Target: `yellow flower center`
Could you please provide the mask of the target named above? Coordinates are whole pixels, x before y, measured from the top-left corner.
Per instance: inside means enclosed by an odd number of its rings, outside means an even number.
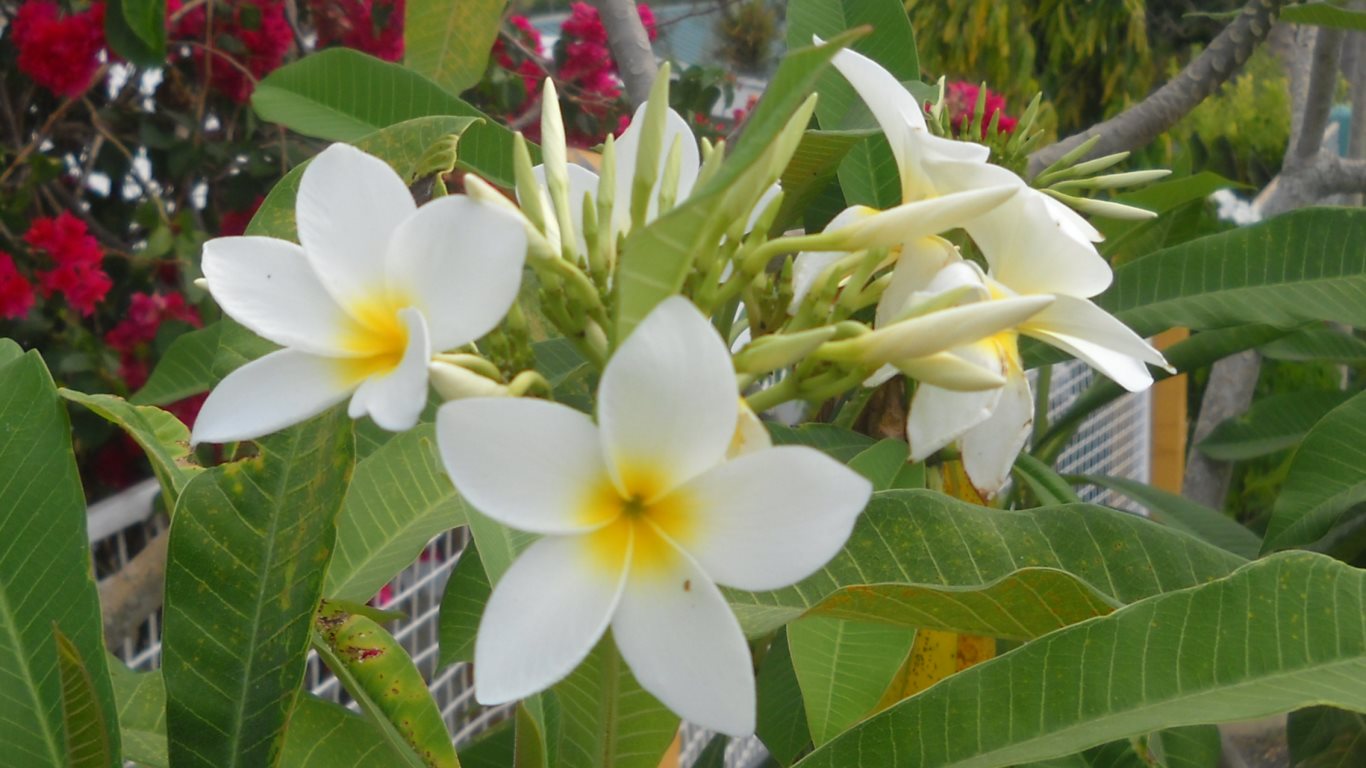
[[[629,492],[624,495],[607,475],[596,482],[581,504],[579,517],[587,524],[606,524],[589,535],[589,548],[593,564],[618,574],[629,548],[632,553],[631,564],[633,578],[670,573],[678,557],[677,549],[664,537],[680,542],[689,538],[696,521],[691,502],[677,490],[666,492],[657,473],[645,471],[623,472],[623,484]]]
[[[344,332],[341,345],[354,356],[342,360],[344,375],[350,382],[358,382],[374,375],[390,372],[400,364],[408,343],[408,329],[398,315],[399,310],[411,304],[404,297],[393,295],[379,295],[351,304],[348,312],[356,321]]]

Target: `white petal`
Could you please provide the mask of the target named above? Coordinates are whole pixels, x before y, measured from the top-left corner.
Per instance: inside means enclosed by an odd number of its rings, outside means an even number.
[[[970,222],[966,228],[988,262],[991,276],[1018,293],[1051,293],[1071,295],[1084,298],[1096,295],[1108,287],[1113,278],[1110,266],[1086,237],[1082,237],[1071,223],[1066,225],[1053,217],[1043,194],[1031,189],[1023,189],[1018,195],[992,211]]]
[[[712,469],[675,491],[681,504],[694,511],[686,525],[666,530],[716,582],[744,590],[770,590],[796,583],[821,567],[842,547],[873,490],[870,482],[854,471],[814,449],[802,446],[782,446],[742,456]]]
[[[1064,350],[1085,361],[1131,392],[1142,391],[1152,384],[1153,379],[1144,362],[1167,368],[1165,357],[1116,318],[1085,299],[1059,296],[1056,302],[1021,326],[1021,332]]]
[[[871,111],[887,138],[901,174],[903,201],[919,199],[933,193],[933,186],[924,176],[919,163],[917,143],[929,135],[922,107],[892,74],[870,59],[852,50],[846,48],[835,54],[832,63],[850,83]]]
[[[498,397],[465,399],[447,403],[439,409],[436,420],[437,442],[443,463],[457,490],[480,512],[508,526],[537,533],[558,534],[588,531],[602,523],[605,516],[593,514],[597,491],[612,490],[600,446],[597,428],[588,416],[563,405],[540,400]]]
[[[788,310],[795,314],[801,302],[813,287],[817,279],[826,268],[848,254],[844,252],[834,251],[830,252],[802,252],[797,255],[793,264],[793,298]],[[827,224],[823,231],[827,233],[839,231],[854,224],[859,221],[877,214],[876,210],[867,206],[855,205],[840,212]]]
[[[1015,460],[1028,439],[1033,419],[1033,401],[1028,381],[1021,369],[1012,365],[1007,375],[1007,384],[1001,391],[1001,396],[989,419],[974,427],[962,437],[961,446],[964,468],[973,484],[981,494],[989,498],[1005,485]]]
[[[193,432],[192,443],[208,442],[220,443],[257,438],[311,418],[343,400],[355,387],[354,380],[345,374],[345,359],[318,356],[290,349],[274,351],[231,372],[213,389],[199,413]]]
[[[973,303],[932,312],[896,322],[854,339],[854,346],[859,349],[865,362],[890,363],[905,359],[922,357],[977,341],[1023,322],[1052,302],[1053,296],[1021,296]]]
[[[586,238],[583,229],[583,209],[586,196],[590,203],[595,204],[599,185],[599,177],[591,171],[577,164],[569,163],[567,167],[568,189],[568,201],[571,221],[574,227],[578,248],[578,253],[583,254],[587,252]],[[544,164],[533,167],[533,173],[539,185],[545,192],[543,199],[543,210],[553,219],[553,204],[550,200]],[[554,221],[554,232],[559,233],[558,220]]]
[[[907,436],[913,461],[920,461],[964,434],[975,426],[986,421],[998,406],[1003,392],[1003,386],[975,391],[956,391],[929,384],[922,384],[915,392],[908,417]],[[990,341],[954,349],[952,354],[981,369],[996,374],[1004,385],[1006,363],[997,344]]]
[[[659,495],[723,460],[736,426],[738,401],[734,371],[726,345],[707,319],[686,298],[672,297],[661,303],[642,321],[609,360],[599,386],[598,416],[604,453],[620,489],[628,495]],[[650,486],[628,488],[631,476]]]
[[[672,109],[667,109],[661,155],[657,158],[658,168],[655,185],[651,191],[645,222],[654,220],[658,210],[658,197],[668,156],[674,143],[679,144],[681,153],[678,183],[674,200],[679,203],[690,194],[700,170],[700,153],[696,139],[684,118]],[[647,104],[642,103],[636,110],[628,127],[615,142],[616,169],[613,208],[614,232],[628,231],[631,224],[630,208],[632,189]]]
[[[705,728],[738,737],[753,733],[755,725],[755,686],[749,649],[739,625],[717,587],[704,571],[684,553],[678,552],[668,567],[642,574],[634,564],[612,622],[612,634],[623,657],[641,686],[686,720]]]
[[[737,425],[730,445],[727,451],[727,458],[732,458],[773,447],[771,437],[763,423],[743,399],[739,400]]]
[[[296,216],[300,241],[316,273],[338,303],[345,307],[373,293],[376,287],[385,284],[385,256],[391,238],[401,222],[414,212],[416,206],[403,180],[383,161],[346,144],[333,144],[312,160],[303,173],[296,201]]]
[[[428,379],[428,366],[432,353],[428,330],[423,315],[415,308],[409,307],[398,311],[398,315],[407,333],[407,344],[399,364],[389,371],[372,375],[365,379],[353,396],[348,411],[352,418],[360,418],[368,413],[378,426],[390,431],[403,431],[415,425],[427,401]]]
[[[283,240],[264,237],[229,237],[212,239],[204,244],[202,266],[211,293],[225,313],[250,330],[278,344],[316,354],[346,356],[344,338],[364,333],[356,322],[341,308],[324,287],[308,262],[301,247]]]
[[[1100,242],[1104,240],[1104,236],[1083,217],[1071,208],[1051,196],[1043,195],[1042,199],[1052,218],[1060,224],[1068,235],[1076,239],[1082,239],[1092,242]]]
[[[890,247],[966,225],[974,219],[996,208],[1018,193],[1019,185],[1000,185],[962,191],[902,204],[859,220],[848,228],[851,249]]]
[[[476,697],[480,704],[495,705],[523,698],[549,687],[570,673],[588,654],[606,630],[620,597],[626,569],[625,554],[615,566],[602,560],[587,536],[547,537],[534,543],[514,562],[495,587],[485,607],[476,638],[474,662]]]
[[[518,294],[526,252],[527,237],[520,221],[503,210],[462,195],[451,195],[429,202],[400,224],[388,246],[389,286],[397,301],[418,307],[429,325],[434,350],[447,350],[475,340],[494,328],[503,318]]]
[[[925,237],[905,242],[893,272],[892,280],[882,295],[876,310],[875,325],[881,327],[890,324],[905,309],[912,294],[925,290],[934,276],[947,266],[962,260],[958,249],[948,241],[938,237]]]

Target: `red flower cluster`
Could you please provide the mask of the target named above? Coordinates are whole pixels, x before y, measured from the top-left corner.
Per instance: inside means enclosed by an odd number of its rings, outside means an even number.
[[[28,0],[19,9],[12,21],[10,28],[19,51],[18,69],[55,94],[75,98],[86,90],[99,66],[99,53],[105,46],[104,29],[104,2],[97,2],[82,13],[63,15],[53,0]]]
[[[264,196],[258,196],[245,209],[225,211],[219,216],[219,236],[227,237],[243,235],[255,214],[264,201]]]
[[[967,127],[975,111],[981,88],[976,85],[963,81],[954,81],[947,84],[945,97],[952,127],[956,133],[962,133]],[[1018,122],[1016,118],[1008,116],[1005,112],[1005,97],[987,88],[984,104],[983,120],[981,128],[981,138],[985,140],[993,115],[999,113],[998,129],[1000,133],[1007,134],[1012,133]]]
[[[213,39],[207,39],[207,5],[198,6],[185,13],[176,25],[174,32],[176,38],[196,40],[203,45],[192,48],[191,57],[199,71],[210,71],[210,86],[237,102],[244,103],[250,96],[255,82],[280,66],[293,41],[293,36],[286,18],[284,0],[239,0],[231,3],[216,3],[213,24]],[[225,36],[234,41],[230,47],[221,44]],[[211,63],[205,49],[212,49]]]
[[[179,321],[196,328],[203,325],[198,312],[187,303],[183,295],[173,292],[165,295],[137,292],[132,295],[129,309],[124,318],[104,336],[105,343],[120,354],[120,375],[131,390],[142,386],[149,374],[150,344],[155,338],[162,323],[168,320]]]
[[[559,77],[591,95],[597,95],[605,102],[615,101],[620,94],[617,68],[608,48],[607,35],[595,7],[582,2],[576,2],[571,5],[571,14],[561,26],[564,55],[558,71]],[[655,19],[650,7],[642,3],[637,8],[650,41],[654,41],[658,35]]]
[[[318,47],[323,48],[337,45],[356,49],[386,61],[397,61],[402,58],[405,4],[404,0],[309,0],[309,6],[318,36]]]
[[[112,286],[112,281],[102,268],[103,253],[96,239],[88,233],[85,223],[68,211],[64,211],[55,217],[39,217],[32,222],[23,239],[36,251],[45,253],[55,263],[55,268],[38,274],[39,288],[45,298],[60,292],[70,305],[84,316],[92,314],[97,303],[102,300]]]
[[[33,286],[18,270],[10,254],[0,250],[0,316],[9,319],[19,319],[25,317],[33,306],[35,300]]]
[[[492,57],[498,66],[521,75],[528,98],[528,104],[537,99],[539,84],[546,74],[538,62],[526,55],[515,46],[509,46],[500,35],[495,39],[492,50]],[[513,15],[509,20],[522,44],[538,58],[542,55],[542,38],[540,33],[525,16]]]

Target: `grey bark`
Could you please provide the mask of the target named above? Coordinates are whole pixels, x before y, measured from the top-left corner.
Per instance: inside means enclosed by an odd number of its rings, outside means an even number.
[[[1197,444],[1210,434],[1214,428],[1227,419],[1244,413],[1250,405],[1260,370],[1260,355],[1254,350],[1249,350],[1219,361],[1213,366],[1202,400],[1191,444]],[[1209,459],[1197,450],[1191,450],[1188,456],[1183,479],[1183,496],[1215,509],[1222,509],[1231,478],[1232,467],[1231,463]]]
[[[1280,9],[1289,0],[1250,0],[1236,19],[1225,28],[1196,59],[1189,63],[1179,74],[1141,102],[1113,118],[1031,154],[1027,173],[1032,176],[1093,136],[1098,135],[1102,137],[1087,157],[1095,157],[1143,147],[1178,121],[1238,71],[1258,44],[1269,34]]]
[[[646,101],[657,70],[655,58],[634,0],[591,0],[597,9],[607,34],[610,48],[625,87],[627,98],[634,108]]]
[[[115,648],[162,605],[169,529],[156,536],[135,556],[117,572],[101,581],[98,587],[106,647]]]

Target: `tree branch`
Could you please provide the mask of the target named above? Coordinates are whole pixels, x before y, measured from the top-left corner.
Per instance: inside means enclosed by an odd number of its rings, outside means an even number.
[[[1032,176],[1093,136],[1098,135],[1102,137],[1087,157],[1095,157],[1142,147],[1176,123],[1235,73],[1248,58],[1256,46],[1269,34],[1279,10],[1289,0],[1249,0],[1238,17],[1223,30],[1198,57],[1187,65],[1179,74],[1141,102],[1113,118],[1031,154],[1027,173]]]
[[[1299,134],[1287,153],[1287,160],[1303,162],[1312,160],[1320,151],[1324,132],[1328,121],[1337,84],[1337,77],[1343,41],[1343,31],[1321,26],[1317,31]]]
[[[593,0],[608,36],[608,41],[626,90],[627,98],[634,108],[647,100],[657,69],[654,54],[634,0]]]
[[[114,648],[133,633],[139,625],[161,607],[167,555],[168,531],[163,531],[148,542],[145,547],[117,572],[99,582],[98,588],[106,643],[107,647]]]

